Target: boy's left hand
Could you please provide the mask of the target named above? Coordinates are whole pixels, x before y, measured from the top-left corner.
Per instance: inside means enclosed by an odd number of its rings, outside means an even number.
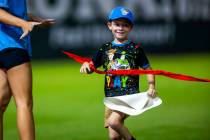
[[[155,89],[151,88],[147,90],[148,95],[154,98],[155,96],[156,98],[157,93]]]

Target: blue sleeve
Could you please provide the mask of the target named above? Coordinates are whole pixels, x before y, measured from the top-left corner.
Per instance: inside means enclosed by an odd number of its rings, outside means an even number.
[[[138,67],[139,66],[144,69],[148,68],[149,67],[150,67],[149,61],[144,52],[142,48],[140,46],[139,48],[139,53],[137,59],[138,63]]]
[[[0,0],[0,8],[3,8],[8,9],[9,7],[9,5],[8,0]]]

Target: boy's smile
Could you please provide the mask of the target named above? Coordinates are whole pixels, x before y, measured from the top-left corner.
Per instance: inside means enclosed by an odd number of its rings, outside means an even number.
[[[125,19],[117,19],[115,20],[114,20],[110,22],[108,22],[108,26],[110,30],[111,30],[114,37],[114,40],[120,43],[124,43],[122,42],[127,41],[129,32],[130,32],[132,28],[132,24],[131,24]]]

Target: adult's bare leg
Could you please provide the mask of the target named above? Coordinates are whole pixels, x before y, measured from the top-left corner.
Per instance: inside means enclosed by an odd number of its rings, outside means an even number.
[[[7,80],[7,76],[5,72],[5,70],[4,72],[1,68],[0,71],[0,140],[3,140],[3,115],[8,105],[11,98],[11,93],[9,89],[9,85]]]
[[[19,132],[20,138],[22,140],[34,140],[35,138],[35,128],[33,114],[33,109],[32,111],[33,106],[32,87],[32,72],[31,65],[29,62],[14,67],[10,69],[7,71],[8,79],[12,92],[15,102],[17,110],[17,124]]]

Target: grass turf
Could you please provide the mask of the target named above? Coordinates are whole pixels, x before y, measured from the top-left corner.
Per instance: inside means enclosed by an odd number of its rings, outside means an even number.
[[[34,78],[33,86],[34,106],[34,111],[36,126],[36,134],[37,140],[104,140],[108,139],[106,129],[103,128],[103,112],[104,107],[102,101],[104,96],[103,91],[103,75],[91,74],[93,75],[81,75],[79,72],[80,65],[70,60],[66,59],[67,60],[45,61],[33,61],[33,72]],[[163,103],[160,107],[148,111],[137,117],[130,117],[126,120],[126,124],[135,137],[140,140],[210,140],[210,113],[209,109],[210,105],[210,83],[192,82],[175,80],[160,76],[156,76],[156,86]],[[154,55],[149,56],[153,69],[161,69],[177,73],[181,73],[203,78],[210,78],[210,54],[185,54],[183,55],[162,55],[164,56]],[[12,101],[9,106],[4,119],[4,134],[5,140],[13,140],[18,139],[18,135],[16,127],[16,112],[14,102]],[[146,76],[141,76],[141,90],[143,91],[147,89]]]

